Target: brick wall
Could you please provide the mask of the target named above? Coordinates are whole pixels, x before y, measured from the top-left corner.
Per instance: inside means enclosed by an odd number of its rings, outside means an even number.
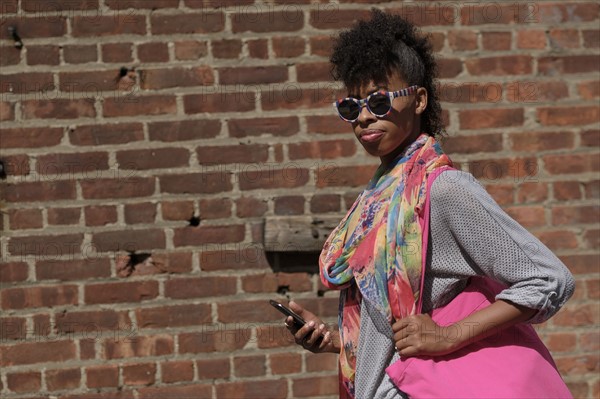
[[[599,3],[536,1],[406,3],[375,0],[329,2],[325,0],[1,0],[0,31],[0,155],[7,176],[2,182],[0,389],[1,397],[137,398],[336,397],[336,358],[306,354],[290,343],[279,316],[265,301],[287,294],[334,322],[337,309],[336,292],[325,292],[311,269],[273,271],[260,248],[264,218],[275,215],[339,215],[349,206],[374,169],[377,160],[367,157],[328,105],[338,91],[328,75],[329,36],[367,13],[372,5],[402,13],[431,33],[441,66],[441,89],[449,137],[443,146],[462,167],[480,179],[500,205],[550,247],[568,266],[578,280],[575,296],[555,318],[539,327],[575,397],[599,397],[599,130]],[[24,46],[17,50],[7,27],[15,26]]]

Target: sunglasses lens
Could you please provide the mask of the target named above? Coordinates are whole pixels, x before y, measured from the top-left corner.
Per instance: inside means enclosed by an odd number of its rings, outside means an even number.
[[[360,110],[359,105],[355,102],[351,100],[342,100],[338,105],[338,111],[340,115],[345,119],[350,120],[354,120],[358,117]]]
[[[368,102],[368,106],[372,113],[378,116],[382,116],[387,114],[391,107],[391,103],[388,96],[383,94],[374,94],[369,98]]]

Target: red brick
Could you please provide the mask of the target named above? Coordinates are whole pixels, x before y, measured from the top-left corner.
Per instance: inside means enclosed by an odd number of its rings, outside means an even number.
[[[52,208],[48,210],[48,223],[54,225],[69,225],[78,224],[80,219],[81,209],[79,208]]]
[[[266,373],[266,357],[263,355],[257,355],[251,356],[236,357],[233,359],[234,365],[234,373],[236,377],[253,377],[264,376]]]
[[[232,119],[228,121],[229,135],[237,138],[251,136],[260,136],[264,135],[281,136],[290,136],[299,132],[299,122],[297,117],[288,117],[255,118],[249,119]]]
[[[88,199],[130,198],[139,197],[144,197],[149,196],[154,193],[155,185],[154,178],[150,177],[128,177],[125,172],[121,172],[126,177],[112,179],[108,178],[104,179],[85,180],[79,181],[82,189],[83,198]]]
[[[204,325],[201,333],[184,333],[179,335],[179,352],[183,354],[188,353],[225,352],[230,352],[242,349],[249,341],[251,334],[251,329],[243,325],[235,329],[227,330],[220,326],[211,327],[210,325]],[[199,376],[207,372],[204,370],[199,370]]]
[[[127,313],[123,311],[119,312],[112,310],[101,310],[97,311],[63,312],[56,314],[55,328],[58,334],[62,334],[83,333],[84,337],[96,338],[103,332],[109,331],[116,335],[119,330],[131,325],[131,321]]]
[[[125,216],[125,221],[127,224],[150,223],[154,222],[156,218],[156,205],[151,203],[139,203],[137,204],[126,204],[124,208]]]
[[[584,182],[583,185],[585,196],[588,199],[596,199],[600,198],[600,180],[593,180],[595,181]]]
[[[43,45],[45,46],[29,46],[27,49],[27,65],[58,65],[60,62],[59,46]]]
[[[580,186],[579,182],[573,181],[559,181],[553,183],[553,190],[555,199],[561,201],[566,201],[576,199],[581,199],[582,197]]]
[[[517,33],[517,47],[521,49],[544,49],[546,46],[546,35],[545,31],[541,30],[518,30]]]
[[[128,386],[135,385],[150,385],[154,384],[155,380],[156,370],[156,364],[152,363],[147,363],[145,364],[134,364],[122,366],[123,380],[123,384]]]
[[[241,40],[237,39],[224,39],[220,40],[212,40],[212,53],[215,58],[230,59],[234,59],[238,58],[241,52],[242,48],[242,44]]]
[[[249,167],[238,173],[238,179],[241,190],[285,188],[291,188],[305,186],[309,179],[309,170],[301,167],[295,163],[291,163],[283,169],[275,169],[268,165],[262,166]]]
[[[187,120],[168,122],[159,122],[149,123],[148,127],[150,140],[156,141],[169,142],[192,140],[210,138],[217,136],[221,129],[221,122],[218,120],[212,120],[201,119],[197,120]]]
[[[308,133],[327,134],[347,133],[351,133],[352,129],[350,125],[346,122],[342,121],[339,117],[331,116],[316,116],[316,115],[308,119],[307,124]]]
[[[110,387],[114,388],[118,387],[119,383],[119,370],[117,365],[105,365],[101,366],[90,366],[86,368],[87,388],[103,388]]]
[[[22,281],[26,280],[28,277],[28,265],[23,262],[0,262],[0,281],[3,283],[8,283]]]
[[[338,358],[337,354],[325,353],[327,354],[321,354],[324,356],[312,356],[310,355],[306,357],[306,371],[309,372],[334,371],[338,370]]]
[[[6,367],[16,365],[24,365],[49,362],[62,362],[76,359],[76,349],[74,340],[50,340],[42,342],[25,342],[10,346],[4,346],[0,347],[0,365]]]
[[[116,303],[127,302],[140,302],[153,299],[158,296],[158,281],[143,281],[141,282],[115,282],[99,284],[87,284],[85,287],[85,292],[84,296],[86,304]]]
[[[244,398],[280,398],[287,397],[288,393],[287,382],[285,379],[275,380],[270,380],[264,379],[260,381],[244,381],[220,383],[216,385],[216,398],[219,399]],[[337,390],[337,382],[336,385],[336,392]]]
[[[299,215],[304,213],[304,209],[305,199],[303,196],[284,196],[275,198],[274,205],[274,211],[276,215]]]
[[[75,64],[79,64],[92,62],[96,62],[98,59],[97,48],[95,44],[93,45],[67,45],[63,46],[63,56],[66,63]]]
[[[54,146],[60,144],[63,134],[63,128],[45,128],[16,128],[0,129],[0,141],[4,149],[15,148],[24,148],[47,147]]]
[[[104,353],[106,359],[116,359],[134,357],[161,356],[169,355],[174,353],[174,344],[172,336],[168,335],[145,336],[137,335],[131,337],[123,336],[124,339],[115,340],[114,338],[110,338],[104,341]]]
[[[263,247],[249,245],[241,247],[237,250],[227,250],[221,249],[217,246],[212,247],[208,246],[202,248],[204,251],[200,253],[200,268],[204,271],[238,270],[257,269],[262,269],[270,267],[269,266],[265,256]]]
[[[524,114],[523,109],[519,108],[515,109],[486,109],[485,111],[479,110],[467,110],[459,111],[459,121],[461,129],[479,129],[499,127],[521,126],[524,121]]]
[[[41,307],[52,307],[64,305],[76,305],[78,302],[78,296],[77,287],[72,285],[64,285],[66,286],[43,287],[11,288],[4,289],[1,294],[2,300],[2,309],[19,309]]]
[[[22,54],[21,50],[16,48],[13,46],[0,46],[0,67],[15,65],[19,64],[21,61],[21,54]]]
[[[46,384],[49,391],[66,390],[73,390],[79,388],[80,384],[81,376],[81,372],[79,368],[75,368],[73,369],[68,369],[46,370],[45,373]]]
[[[550,155],[542,157],[546,171],[552,174],[573,174],[596,171],[600,170],[600,160],[597,154],[589,154],[585,153],[581,154],[574,153],[576,154]]]
[[[254,3],[254,0],[212,0],[208,2],[204,3],[193,0],[184,0],[185,6],[191,8],[202,8],[200,9],[209,8],[217,8],[215,9],[221,8],[246,5],[250,5]]]
[[[552,214],[552,221],[553,225],[557,226],[569,224],[596,223],[600,218],[600,208],[596,205],[585,205],[581,206],[568,205],[564,206],[555,206],[551,208]]]
[[[462,51],[475,50],[478,48],[477,42],[477,33],[471,30],[451,30],[447,32],[448,38],[448,42],[452,50]]]
[[[583,30],[582,32],[584,47],[591,48],[595,48],[600,47],[600,30]]]
[[[580,48],[579,31],[575,29],[551,29],[549,32],[549,37],[550,47],[559,49],[568,48]]]
[[[296,57],[303,55],[305,52],[305,45],[306,47],[305,39],[301,37],[273,37],[272,42],[273,50],[276,56],[281,58]]]
[[[348,157],[354,155],[356,151],[355,140],[332,140],[330,141],[315,141],[304,143],[291,143],[288,145],[289,157],[292,160],[309,158],[328,159],[336,159],[342,157]]]
[[[233,92],[222,91],[215,94],[211,93],[205,94],[192,94],[183,96],[185,114],[224,112],[245,112],[255,110],[255,94],[253,91]]]
[[[186,68],[147,69],[140,70],[140,85],[143,90],[152,90],[178,87],[199,86],[212,85],[214,82],[214,76],[211,68],[206,66],[198,66],[200,67]]]
[[[293,391],[294,397],[311,397],[331,395],[336,395],[338,392],[337,375],[330,375],[332,376],[314,377],[302,378],[293,380]]]
[[[106,63],[127,63],[133,61],[133,43],[107,43],[101,45],[102,62]]]
[[[146,20],[145,15],[124,13],[118,13],[110,16],[94,15],[95,16],[76,15],[71,19],[72,29],[72,35],[75,37],[95,37],[113,35],[122,35],[126,34],[141,35],[146,35]]]
[[[42,213],[40,209],[11,209],[8,211],[9,221],[10,230],[32,229],[37,228],[41,228],[43,225]]]
[[[92,237],[92,244],[97,252],[112,252],[123,251],[134,252],[140,250],[151,250],[161,248],[165,248],[165,232],[161,229],[147,229],[143,230],[127,230],[109,231],[94,233]]]
[[[73,178],[75,174],[83,173],[88,178],[97,176],[97,171],[109,169],[108,160],[108,153],[104,152],[88,152],[86,153],[63,153],[39,156],[37,160],[36,168],[38,173],[43,176],[57,175],[60,177],[68,177]]]
[[[71,144],[79,146],[92,146],[114,144],[123,144],[131,142],[143,140],[143,127],[141,123],[118,123],[120,124],[92,125],[78,126],[69,131],[69,139]]]
[[[230,199],[224,198],[216,198],[214,199],[202,199],[199,201],[200,217],[203,220],[225,218],[229,218],[231,214],[232,203]]]
[[[185,148],[159,148],[155,149],[125,150],[116,152],[116,159],[123,169],[142,170],[164,168],[170,168],[188,166],[190,154],[189,150]]]
[[[200,173],[173,175],[165,175],[159,176],[159,180],[161,192],[174,194],[197,193],[212,193],[227,192],[232,190],[231,178],[227,172],[216,172],[212,173]]]
[[[49,235],[43,236],[39,235],[35,236],[13,237],[9,240],[8,251],[13,255],[18,255],[22,256],[31,255],[36,255],[40,259],[54,259],[58,257],[68,255],[73,256],[80,253],[80,248],[83,238],[83,234],[64,234],[60,235]]]
[[[310,63],[302,63],[296,64],[297,78],[298,82],[332,81],[332,78],[330,70],[330,64],[323,62],[314,62]]]
[[[517,199],[518,203],[537,203],[545,201],[548,197],[548,191],[546,183],[534,182],[528,182],[520,185],[518,189]]]
[[[249,144],[251,145],[225,146],[200,146],[196,148],[197,157],[200,164],[209,164],[246,163],[257,163],[266,162],[268,158],[268,145],[260,144]]]
[[[525,227],[537,227],[546,225],[545,211],[543,206],[530,206],[514,206],[506,209],[507,213],[519,223]]]
[[[248,51],[251,58],[264,59],[269,59],[268,46],[268,41],[265,39],[254,39],[247,41]]]
[[[338,166],[334,164],[330,165],[326,164],[315,171],[315,183],[318,188],[329,187],[333,186],[338,187],[363,187],[371,178],[376,168],[373,166],[368,165],[356,166]]]
[[[341,96],[336,96],[336,92],[328,85],[322,85],[310,90],[303,90],[295,85],[284,85],[283,90],[269,90],[268,95],[261,96],[261,103],[263,110],[270,111],[283,109],[292,110],[315,108],[331,109],[331,103]]]
[[[502,134],[480,134],[475,136],[452,136],[445,138],[442,145],[445,151],[451,154],[454,153],[467,153],[490,152],[497,152],[502,150]]]
[[[28,330],[26,324],[26,319],[23,317],[0,317],[0,329],[1,333],[0,336],[5,344],[9,340],[25,340],[28,334]]]
[[[162,202],[161,204],[162,218],[165,220],[189,220],[194,214],[194,203],[191,201],[171,201],[169,202]]]
[[[529,132],[512,134],[510,136],[512,142],[512,146],[515,151],[525,151],[532,152],[573,148],[575,140],[574,134],[570,132]]]
[[[165,296],[170,298],[179,299],[197,298],[233,295],[237,292],[235,277],[209,277],[191,278],[187,277],[179,279],[171,279],[165,282]]]
[[[98,339],[87,338],[89,339],[79,339],[80,352],[80,356],[81,360],[88,360],[96,358],[96,353],[95,344]]]
[[[594,249],[600,247],[600,230],[596,229],[590,229],[585,232],[583,236],[584,246],[590,249]],[[596,294],[595,298],[599,297],[598,296],[598,292],[596,290],[595,294]],[[589,293],[589,297],[591,298],[593,294]],[[589,287],[592,287],[592,285],[588,284]]]
[[[274,353],[269,355],[270,363],[270,367],[273,374],[278,375],[283,374],[287,374],[300,373],[302,366],[302,358],[300,354],[288,353]]]
[[[287,67],[283,66],[258,66],[254,67],[237,67],[219,68],[219,80],[221,84],[229,85],[244,84],[263,84],[284,82],[288,80],[288,76]]]
[[[206,42],[190,41],[176,41],[175,44],[175,58],[178,60],[196,60],[202,58],[208,54],[208,47]]]
[[[23,372],[21,373],[10,373],[6,375],[8,389],[16,393],[36,392],[41,389],[41,372]]]
[[[46,182],[35,182],[15,184],[5,184],[2,196],[4,200],[11,202],[24,202],[45,201],[60,200],[75,199],[76,196],[75,185],[73,181],[50,181]]]
[[[118,78],[118,72],[113,70],[108,71],[96,71],[74,72],[63,72],[59,73],[59,86],[60,90],[70,93],[80,92],[87,93],[87,100],[92,100],[98,96],[100,91],[112,91],[117,90],[118,86],[117,82]],[[116,94],[111,97],[118,96]],[[127,96],[125,93],[123,96]]]
[[[236,301],[237,302],[219,303],[217,304],[218,314],[218,321],[225,323],[254,322],[266,322],[279,320],[280,316],[278,312],[274,311],[266,301],[253,301],[247,300],[242,302]]]
[[[547,246],[554,251],[561,249],[574,249],[578,247],[577,239],[574,233],[570,231],[549,231],[545,232],[541,232],[536,234],[539,239]]]
[[[588,81],[586,82],[578,83],[577,90],[581,98],[588,100],[592,100],[592,99],[600,97],[600,81]]]
[[[151,15],[151,30],[153,35],[169,34],[192,34],[213,33],[222,31],[225,26],[225,15],[221,12],[213,13],[190,13],[174,15]]]
[[[51,4],[43,0],[22,0],[21,7],[23,11],[40,13],[41,12],[50,13],[48,12],[65,11],[70,12],[79,10],[84,11],[98,9],[99,5],[98,0],[79,0],[75,1],[71,0],[54,0]]]
[[[242,218],[253,217],[258,217],[262,216],[266,213],[268,209],[268,205],[266,200],[252,197],[242,197],[236,200],[236,212],[237,216]]]
[[[210,305],[203,304],[191,305],[167,306],[150,308],[145,308],[136,310],[136,317],[139,328],[166,328],[199,325],[210,323],[212,319]]]
[[[164,362],[160,364],[161,369],[162,381],[164,383],[171,383],[185,381],[189,381],[193,380],[194,376],[193,361],[183,360],[181,361],[172,361]]]
[[[56,88],[51,74],[42,72],[24,72],[24,73],[8,75],[6,74],[0,76],[0,93],[22,94],[31,93],[37,93],[41,96],[45,96],[47,92],[53,92]]]
[[[119,10],[134,8],[135,9],[152,9],[150,10],[169,8],[177,8],[179,4],[179,0],[127,0],[127,3],[120,0],[106,0],[106,4],[110,9]]]
[[[256,13],[250,12],[233,13],[231,17],[233,33],[248,32],[254,32],[256,33],[282,31],[289,32],[297,31],[303,28],[304,22],[304,16],[302,11],[297,8],[288,8],[281,11],[260,12]]]
[[[15,104],[4,101],[0,101],[0,121],[3,121],[14,120],[14,114]]]
[[[341,198],[340,195],[334,194],[323,194],[321,195],[317,194],[312,197],[310,201],[310,211],[314,213],[319,213],[338,212],[341,210],[340,203]]]
[[[600,107],[596,106],[585,106],[575,107],[572,106],[568,107],[550,107],[538,108],[537,115],[542,125],[566,126],[569,125],[582,125],[594,123],[600,118]]]
[[[115,206],[103,205],[98,205],[96,206],[88,206],[84,208],[84,212],[85,216],[86,226],[102,226],[108,224],[117,223],[117,210]]]
[[[152,255],[152,259],[153,263],[158,269],[162,271],[170,274],[175,273],[187,273],[191,271],[192,267],[192,257],[191,253],[167,252],[169,253],[156,253]]]
[[[532,57],[523,55],[514,55],[510,56],[501,56],[481,58],[468,59],[465,64],[468,71],[471,75],[494,75],[498,76],[513,75],[528,74],[532,73]]]
[[[441,58],[438,60],[439,76],[441,78],[453,78],[460,74],[463,70],[463,62],[458,59],[453,59]]]
[[[483,49],[491,51],[505,51],[511,49],[512,36],[511,32],[482,32],[482,41]]]
[[[32,39],[54,37],[62,37],[67,34],[66,21],[66,17],[64,16],[58,15],[42,18],[38,16],[26,17],[21,15],[17,16],[7,16],[3,17],[3,25],[7,27],[10,26],[16,26],[19,36],[23,39]],[[12,37],[9,34],[8,29],[2,29],[0,32],[0,39],[13,41]]]
[[[103,113],[105,117],[131,116],[150,115],[176,114],[176,104],[175,97],[170,95],[150,95],[146,96],[128,95],[121,98],[106,98],[103,104]]]
[[[141,62],[167,62],[169,59],[169,54],[168,47],[167,43],[143,43],[137,45],[137,53],[138,57]]]
[[[22,114],[24,119],[34,119],[38,118],[45,119],[51,118],[56,119],[72,119],[90,117],[96,117],[96,112],[93,103],[86,99],[69,100],[65,99],[57,99],[53,100],[27,100],[22,102]]]
[[[211,397],[213,386],[209,384],[204,385],[198,384],[192,385],[182,385],[158,387],[139,388],[139,392],[138,399],[172,399],[195,398],[207,398]]]
[[[583,146],[592,147],[600,147],[600,130],[587,130],[580,133],[581,139],[581,143]]]
[[[538,60],[538,70],[541,75],[555,76],[564,74],[579,73],[598,73],[598,58],[594,55],[570,55],[568,56],[556,56],[540,57]]]
[[[229,378],[230,374],[230,368],[229,359],[207,359],[197,360],[196,363],[198,371],[198,376],[200,380],[207,379],[224,379]]]
[[[310,54],[319,56],[328,57],[331,55],[332,49],[332,38],[328,36],[324,35],[320,35],[312,36],[311,34],[310,41],[310,47],[311,51]]]
[[[215,243],[231,243],[240,242],[243,240],[245,233],[244,225],[229,225],[227,226],[212,226],[188,227],[175,229],[174,233],[173,242],[175,247],[188,246],[194,246]]]
[[[110,277],[111,271],[110,266],[110,262],[108,258],[99,258],[95,259],[75,260],[43,260],[36,262],[36,280],[59,280],[63,281],[90,280],[96,278],[103,278]]]

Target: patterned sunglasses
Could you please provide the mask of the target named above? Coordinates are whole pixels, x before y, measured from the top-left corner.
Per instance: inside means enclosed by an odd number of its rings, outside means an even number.
[[[381,118],[389,114],[392,108],[392,102],[394,98],[406,96],[415,93],[418,88],[417,84],[406,88],[392,92],[382,90],[372,93],[365,99],[358,99],[350,97],[337,100],[333,105],[336,109],[341,119],[351,123],[357,120],[361,111],[364,106],[376,117]]]

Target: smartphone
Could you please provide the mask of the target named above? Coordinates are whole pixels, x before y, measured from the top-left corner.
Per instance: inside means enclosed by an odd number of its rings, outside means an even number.
[[[269,300],[270,304],[282,313],[287,316],[291,316],[293,318],[297,328],[301,328],[306,322],[303,318],[284,305],[276,301],[272,300]]]

